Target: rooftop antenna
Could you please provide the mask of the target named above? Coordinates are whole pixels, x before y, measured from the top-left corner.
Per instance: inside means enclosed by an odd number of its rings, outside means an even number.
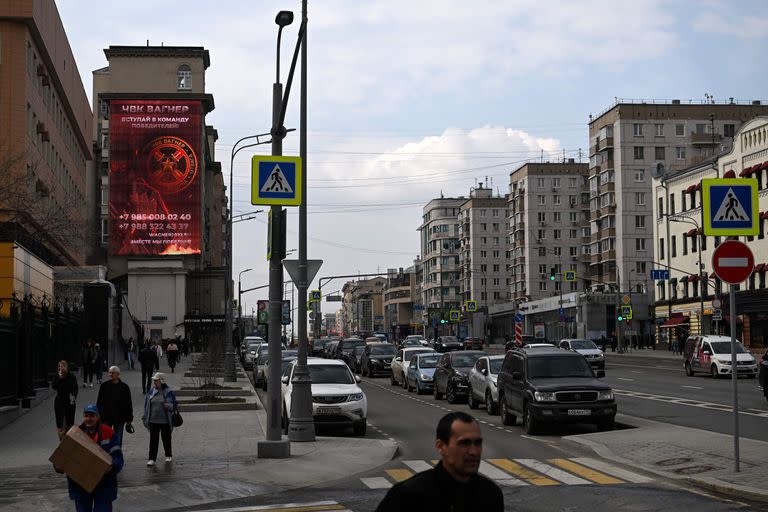
[[[147,47],[149,47],[149,39],[147,39],[146,42]]]

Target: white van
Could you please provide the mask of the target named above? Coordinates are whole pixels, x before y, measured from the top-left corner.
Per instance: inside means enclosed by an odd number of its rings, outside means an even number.
[[[686,375],[692,376],[696,373],[708,373],[714,378],[724,375],[731,375],[732,371],[731,350],[731,341],[729,336],[721,336],[708,335],[704,336],[692,336],[687,339],[684,349],[685,360],[684,365]],[[758,366],[755,359],[738,340],[736,344],[737,356],[737,375],[743,375],[754,379],[758,372]]]

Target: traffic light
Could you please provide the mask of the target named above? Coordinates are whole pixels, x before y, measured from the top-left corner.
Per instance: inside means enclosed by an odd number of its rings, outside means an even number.
[[[447,323],[447,320],[443,319],[442,320],[441,318],[440,323],[443,324]]]
[[[553,267],[551,267],[550,271],[550,275],[549,280],[551,281],[555,281],[556,279],[556,269]]]
[[[624,318],[621,313],[620,313],[617,318],[618,321],[621,322],[625,319]]]

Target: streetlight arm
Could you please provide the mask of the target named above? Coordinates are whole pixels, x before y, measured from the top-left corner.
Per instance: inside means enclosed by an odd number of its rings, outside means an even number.
[[[283,127],[286,115],[288,101],[296,65],[300,49],[303,41],[306,28],[306,20],[302,20],[300,27],[289,73],[286,83],[285,93],[282,102],[278,125],[277,128],[284,130]]]

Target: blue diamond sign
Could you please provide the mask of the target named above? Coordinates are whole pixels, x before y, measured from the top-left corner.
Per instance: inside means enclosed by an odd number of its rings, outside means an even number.
[[[257,156],[252,157],[252,185],[251,203],[254,205],[297,206],[301,205],[302,199],[301,183],[302,179],[302,162],[300,157],[268,156]]]
[[[703,231],[705,236],[726,236],[759,235],[759,225],[758,184],[756,179],[736,178],[721,179],[710,178],[702,180],[702,199]]]

